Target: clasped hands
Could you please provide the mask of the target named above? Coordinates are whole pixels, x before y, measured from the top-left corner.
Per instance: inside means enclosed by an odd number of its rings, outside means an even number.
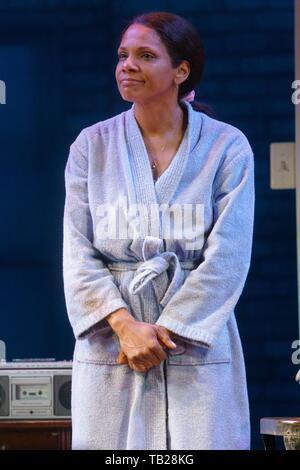
[[[166,328],[162,326],[139,321],[135,319],[126,309],[120,309],[115,316],[114,313],[106,318],[118,336],[121,348],[117,360],[117,364],[128,364],[130,368],[136,371],[145,373],[151,368],[160,364],[161,361],[167,359],[166,349],[176,349],[176,344],[171,340],[176,335]]]

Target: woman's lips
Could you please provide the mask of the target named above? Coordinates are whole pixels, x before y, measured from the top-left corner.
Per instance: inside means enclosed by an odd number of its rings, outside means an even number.
[[[126,86],[137,85],[143,83],[143,82],[135,80],[133,80],[125,79],[121,81],[121,84]]]

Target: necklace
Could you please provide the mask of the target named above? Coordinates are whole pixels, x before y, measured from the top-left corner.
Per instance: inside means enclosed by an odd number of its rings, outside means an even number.
[[[150,156],[150,164],[153,174],[153,178],[156,179],[155,172],[159,167],[159,160],[156,158],[151,158]],[[163,153],[167,145],[167,143],[165,143],[161,148],[159,152],[162,153]],[[177,130],[177,124],[175,127],[175,130]],[[184,117],[183,115],[183,119],[184,121]]]
[[[159,165],[159,161],[156,159],[155,158],[153,159],[150,158],[151,164],[151,169],[154,171]],[[166,144],[160,149],[160,153],[161,153],[165,150],[166,146]]]

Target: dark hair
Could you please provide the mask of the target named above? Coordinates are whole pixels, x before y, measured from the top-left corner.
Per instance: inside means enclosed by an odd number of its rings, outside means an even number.
[[[190,65],[190,71],[189,75],[185,81],[179,85],[178,96],[178,101],[188,94],[201,82],[204,68],[205,56],[202,40],[199,34],[193,25],[181,16],[172,13],[160,11],[154,11],[136,16],[126,24],[125,28],[121,31],[121,39],[129,27],[134,24],[142,24],[156,31],[166,48],[171,59],[172,66],[175,68],[184,60],[188,61]],[[195,101],[190,102],[194,110],[202,112],[212,117],[214,116],[214,111],[212,107],[206,103]]]

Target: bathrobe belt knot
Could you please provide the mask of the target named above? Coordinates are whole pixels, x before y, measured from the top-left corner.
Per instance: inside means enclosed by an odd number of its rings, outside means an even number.
[[[150,236],[146,236],[143,242],[143,246],[142,250],[144,261],[134,262],[109,262],[108,267],[112,270],[136,270],[134,276],[129,285],[128,290],[130,294],[136,294],[144,288],[148,283],[164,273],[168,275],[169,284],[159,304],[164,307],[175,293],[179,289],[183,283],[184,275],[181,269],[187,269],[191,270],[195,268],[197,264],[194,260],[179,261],[176,253],[169,251],[162,251],[163,247],[163,240],[159,238]]]

